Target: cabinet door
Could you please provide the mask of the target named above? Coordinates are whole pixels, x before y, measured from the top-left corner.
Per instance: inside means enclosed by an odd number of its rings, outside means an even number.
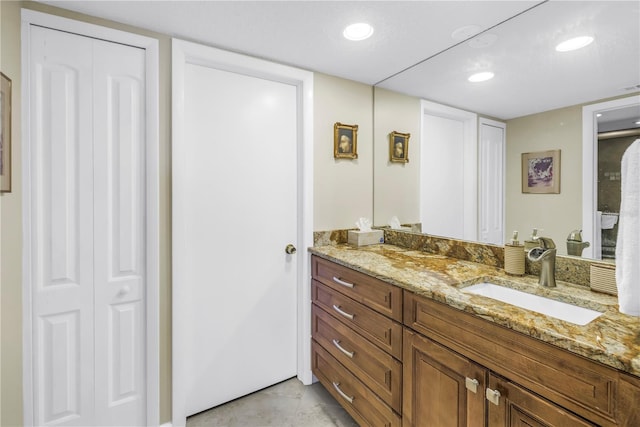
[[[487,373],[486,369],[435,342],[404,328],[403,380],[403,427],[411,427],[480,427],[485,425],[485,400],[484,395]]]
[[[559,426],[566,427],[578,427],[595,426],[582,418],[511,382],[491,374],[489,380],[489,387],[487,394],[498,392],[494,397],[497,404],[488,402],[489,426],[494,427],[510,426],[551,427]]]

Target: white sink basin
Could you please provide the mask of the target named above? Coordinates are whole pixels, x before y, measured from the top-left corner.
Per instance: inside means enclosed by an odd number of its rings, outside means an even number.
[[[483,296],[504,302],[515,306],[533,311],[579,325],[585,325],[592,321],[602,314],[601,312],[581,307],[513,289],[491,283],[481,283],[461,289],[465,292]]]

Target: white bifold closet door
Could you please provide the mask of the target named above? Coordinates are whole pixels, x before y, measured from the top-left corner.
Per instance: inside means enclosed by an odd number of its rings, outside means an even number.
[[[145,50],[31,25],[30,30],[30,109],[30,148],[27,160],[31,200],[29,225],[32,299],[33,419],[35,425],[146,425],[145,368],[145,218],[144,95]]]

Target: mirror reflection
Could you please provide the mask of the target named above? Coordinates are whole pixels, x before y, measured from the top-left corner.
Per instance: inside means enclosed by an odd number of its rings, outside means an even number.
[[[640,128],[640,95],[640,30],[636,24],[640,18],[640,8],[637,2],[548,2],[540,5],[376,85],[374,91],[374,225],[388,225],[391,217],[397,216],[402,223],[422,223],[422,232],[467,240],[502,244],[510,240],[515,229],[521,242],[528,240],[534,231],[555,240],[559,253],[609,259],[615,254],[616,225],[607,229],[620,204],[604,196],[619,191],[619,159],[624,141],[607,144],[597,139],[597,133]],[[545,152],[559,149],[558,174],[560,193],[529,194],[522,188],[523,154]],[[406,163],[391,163],[389,134],[393,131],[411,134]],[[572,52],[555,52],[555,45],[571,36],[595,34],[592,44]],[[478,83],[470,83],[466,77],[473,72],[490,70],[495,74],[493,79]],[[625,135],[626,140],[632,141],[639,136]],[[585,196],[591,190],[596,196]]]

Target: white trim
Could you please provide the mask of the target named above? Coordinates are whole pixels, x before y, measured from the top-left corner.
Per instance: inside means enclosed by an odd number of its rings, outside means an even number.
[[[464,122],[464,155],[462,166],[464,173],[464,185],[465,189],[464,200],[464,213],[463,236],[465,240],[478,241],[478,188],[477,184],[478,164],[478,121],[477,114],[425,100],[421,100],[421,133],[423,140],[425,135],[424,126],[425,126],[424,115],[428,114],[445,118],[458,120]],[[421,171],[420,186],[425,181]],[[423,212],[420,212],[420,218],[423,218]]]
[[[298,357],[297,376],[305,384],[312,383],[310,352],[311,341],[310,300],[310,256],[305,249],[313,245],[313,73],[279,64],[173,38],[172,45],[172,147],[173,165],[180,164],[182,160],[180,146],[183,137],[184,109],[184,72],[185,64],[194,64],[268,79],[293,85],[297,87],[298,96],[299,126],[302,145],[299,156],[299,199],[298,214],[300,219],[298,233],[298,287]],[[173,367],[172,372],[173,383],[172,398],[172,425],[177,426],[185,426],[186,420],[184,397],[186,393],[185,386],[182,382],[185,375],[178,356],[182,347],[180,330],[184,327],[174,312],[172,323]],[[175,255],[172,262],[174,278],[177,271],[181,271],[184,261]],[[180,304],[181,296],[173,281],[172,299],[174,308]],[[181,195],[178,191],[173,191],[172,202],[174,206],[182,204]],[[174,237],[180,233],[181,224],[173,222],[172,231]],[[179,252],[174,243],[174,253]]]
[[[582,193],[582,233],[584,241],[593,242],[590,246],[584,249],[582,256],[586,258],[594,258],[600,239],[596,234],[597,188],[597,175],[598,165],[597,122],[596,113],[623,108],[640,104],[640,95],[628,97],[584,106],[582,110],[582,150],[583,154],[582,173],[583,188]]]
[[[478,144],[479,150],[482,143],[482,126],[485,125],[495,127],[503,130],[502,147],[502,186],[501,190],[502,206],[502,221],[501,228],[503,233],[501,242],[491,242],[495,244],[503,245],[505,241],[506,213],[506,186],[505,182],[506,172],[506,123],[493,120],[483,117],[479,117],[479,135]],[[481,215],[479,212],[478,221],[479,226],[478,231],[478,237],[480,241],[480,225]],[[478,176],[478,182],[480,186],[482,177]],[[480,165],[479,167],[479,174],[480,172]]]
[[[160,375],[159,350],[159,138],[159,40],[143,36],[96,25],[30,10],[22,9],[21,33],[22,37],[22,81],[23,189],[23,366],[23,408],[25,425],[33,425],[33,394],[32,381],[33,363],[31,351],[32,329],[30,260],[31,240],[29,222],[32,213],[30,203],[30,172],[29,167],[30,151],[29,112],[30,108],[29,67],[30,34],[29,29],[30,25],[37,25],[80,35],[141,48],[145,50],[146,84],[146,245],[146,340],[146,398],[147,426],[159,425],[160,401],[159,379]]]

